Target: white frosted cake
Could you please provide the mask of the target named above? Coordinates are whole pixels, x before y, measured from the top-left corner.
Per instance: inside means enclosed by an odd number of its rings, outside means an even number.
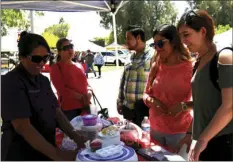
[[[109,127],[103,129],[98,135],[98,136],[103,142],[103,147],[106,147],[110,145],[115,145],[113,144],[117,145],[121,144],[120,139],[120,132],[117,127],[113,126],[109,126]]]

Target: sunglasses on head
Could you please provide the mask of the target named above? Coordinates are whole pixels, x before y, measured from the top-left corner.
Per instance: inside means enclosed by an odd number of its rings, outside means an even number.
[[[199,18],[202,19],[202,17],[197,14],[194,10],[191,10],[187,12],[184,17],[185,24],[190,25],[193,23],[195,18]]]
[[[62,47],[62,50],[65,51],[70,50],[68,49],[73,49],[74,45],[72,44],[68,44],[70,45],[66,45]]]
[[[156,47],[163,48],[164,45],[167,40],[168,39],[164,39],[160,40],[149,45],[151,46],[149,47],[158,48]]]
[[[41,63],[42,60],[45,64],[49,59],[50,57],[49,53],[48,55],[42,56],[36,55],[28,56],[29,59],[34,63]]]

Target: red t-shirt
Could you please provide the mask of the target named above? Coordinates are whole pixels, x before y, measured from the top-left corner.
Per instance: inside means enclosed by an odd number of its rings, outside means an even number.
[[[59,103],[61,100],[61,105],[63,110],[71,110],[79,108],[81,108],[85,105],[79,100],[75,98],[75,92],[83,94],[87,94],[88,86],[88,84],[86,76],[83,67],[80,63],[67,64],[62,62],[59,62],[51,66],[50,75],[53,84],[57,91],[58,97],[58,101]]]
[[[191,97],[191,90],[192,66],[192,62],[184,62],[177,65],[172,66],[168,66],[161,64],[159,68],[152,86],[151,90],[149,90],[149,83],[147,83],[145,93],[143,97],[145,103],[147,97],[152,96],[160,101],[169,109],[175,104],[183,102],[190,101]],[[169,115],[162,114],[155,110],[156,108],[150,106],[149,112],[150,120],[152,129],[163,133],[170,134],[183,133],[187,131],[192,121],[192,117],[190,111],[182,112],[178,115],[174,117]]]

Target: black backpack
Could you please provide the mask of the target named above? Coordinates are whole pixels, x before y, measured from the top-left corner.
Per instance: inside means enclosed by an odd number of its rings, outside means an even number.
[[[210,62],[210,70],[209,72],[210,78],[214,86],[217,90],[221,91],[221,88],[219,87],[218,80],[219,76],[218,71],[218,61],[220,52],[221,52],[226,49],[233,51],[233,48],[231,47],[226,47],[222,49],[217,52]],[[198,67],[199,63],[200,62],[196,62],[194,66],[193,73],[194,74]]]

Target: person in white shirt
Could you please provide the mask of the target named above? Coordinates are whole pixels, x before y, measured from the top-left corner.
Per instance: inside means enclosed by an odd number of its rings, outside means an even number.
[[[98,78],[101,78],[101,68],[104,64],[104,60],[103,55],[99,52],[97,52],[94,57],[94,65],[98,67],[98,71],[99,75]]]

